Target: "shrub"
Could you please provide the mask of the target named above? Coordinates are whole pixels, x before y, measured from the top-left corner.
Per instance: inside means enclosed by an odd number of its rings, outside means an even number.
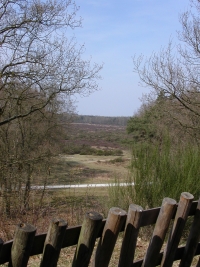
[[[175,148],[167,137],[162,144],[140,143],[140,145],[134,146],[130,169],[130,173],[127,179],[126,179],[128,183],[134,182],[135,186],[128,186],[124,187],[116,186],[110,187],[109,194],[110,200],[113,205],[119,205],[125,209],[128,209],[128,204],[133,203],[137,204],[145,208],[154,208],[160,206],[164,197],[170,197],[178,201],[182,192],[189,192],[193,194],[195,198],[195,200],[199,198],[200,192],[199,180],[200,166],[200,150],[197,146],[193,146],[189,144],[185,145],[184,147],[180,144]]]
[[[82,144],[81,145],[75,144],[68,144],[68,145],[64,147],[62,151],[63,153],[73,155],[73,154],[88,155],[106,156],[121,156],[123,155],[123,151],[119,149],[115,149],[111,150],[107,149],[97,149],[92,147],[88,145]]]
[[[108,191],[109,197],[109,204],[108,206],[112,207],[114,206],[119,207],[125,210],[129,210],[128,209],[129,204],[131,204],[135,194],[135,190],[134,186],[131,185],[132,181],[131,175],[129,173],[128,175],[124,181],[122,181],[128,185],[124,186],[120,186],[120,181],[119,177],[115,177],[115,182],[113,186],[112,183],[109,187]]]
[[[200,162],[200,151],[198,147],[189,144],[183,147],[180,143],[175,149],[168,138],[166,138],[162,145],[158,144],[146,144],[141,146],[133,151],[133,155],[131,169],[134,174],[135,192],[134,201],[141,205],[145,208],[146,207],[152,208],[160,205],[161,202],[164,197],[170,197],[176,199],[178,202],[181,192],[189,192],[193,194],[196,199],[199,197],[200,189],[199,184]]]
[[[114,159],[109,161],[111,163],[115,164],[116,163],[120,163],[124,162],[124,159],[122,157],[118,157]]]

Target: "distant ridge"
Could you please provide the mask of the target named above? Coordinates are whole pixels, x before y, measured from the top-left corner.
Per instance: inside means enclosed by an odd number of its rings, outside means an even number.
[[[125,126],[127,125],[127,121],[131,118],[129,117],[122,116],[116,117],[103,116],[85,115],[76,115],[73,120],[73,122],[78,123],[88,123],[93,124],[110,125]]]

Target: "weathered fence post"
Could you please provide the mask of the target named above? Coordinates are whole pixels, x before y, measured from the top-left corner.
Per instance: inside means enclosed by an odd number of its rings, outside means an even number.
[[[166,233],[170,224],[171,219],[174,214],[176,207],[176,202],[174,199],[168,198],[164,198],[162,204],[156,223],[151,240],[148,247],[146,254],[143,261],[142,267],[152,267],[156,266],[156,262],[160,251],[162,247]]]
[[[36,231],[36,229],[34,226],[27,224],[19,224],[16,228],[14,239],[11,251],[11,258],[9,262],[9,267],[26,267],[27,265],[30,253],[33,243]]]
[[[198,243],[200,239],[200,199],[199,199],[195,215],[194,214],[194,218],[187,241],[183,256],[182,258],[179,266],[182,267],[186,267],[191,265],[193,259]]]
[[[41,262],[40,267],[56,267],[62,245],[63,240],[64,236],[67,226],[67,222],[61,219],[53,219],[49,227],[44,246],[43,254]]]
[[[137,240],[138,235],[140,227],[140,222],[142,214],[143,208],[140,206],[133,204],[131,204],[128,211],[125,229],[124,232],[124,236],[122,245],[121,250],[119,263],[118,267],[121,267],[125,266],[127,267],[131,266],[134,258],[134,256]]]
[[[114,207],[110,209],[103,232],[98,244],[94,259],[92,263],[92,267],[107,267],[109,263],[115,244],[120,230],[125,223],[126,217],[126,212],[123,210],[119,208]]]
[[[98,233],[101,226],[103,217],[98,213],[96,212],[87,212],[85,216],[82,226],[77,246],[72,265],[74,267],[87,267],[90,261],[90,260]]]
[[[200,257],[199,257],[196,267],[200,267]]]
[[[182,192],[181,195],[176,214],[171,232],[167,243],[166,248],[164,251],[162,260],[161,265],[161,267],[168,267],[172,266],[174,258],[181,236],[190,209],[194,196],[191,194],[187,192]]]
[[[0,237],[0,253],[2,248],[2,247],[4,243],[4,242]]]

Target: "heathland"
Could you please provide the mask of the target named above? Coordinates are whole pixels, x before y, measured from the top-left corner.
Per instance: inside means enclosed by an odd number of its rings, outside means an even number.
[[[81,123],[76,122],[68,124],[64,128],[64,138],[62,141],[62,153],[54,157],[53,163],[48,169],[48,176],[38,172],[38,175],[32,176],[31,185],[43,185],[45,189],[30,189],[29,196],[29,208],[15,211],[15,206],[20,199],[16,200],[16,196],[13,192],[10,202],[11,203],[9,219],[6,213],[5,216],[3,232],[5,239],[12,238],[13,233],[16,223],[22,221],[32,223],[38,227],[38,232],[42,232],[47,230],[49,219],[59,216],[67,220],[70,226],[81,223],[85,212],[92,210],[99,211],[105,218],[112,203],[108,204],[110,200],[111,184],[127,180],[130,165],[131,151],[131,136],[127,134],[125,125],[119,125],[116,121],[114,125],[105,124]],[[109,187],[100,187],[72,188],[49,190],[45,187],[48,185],[96,184],[102,184],[107,183]]]

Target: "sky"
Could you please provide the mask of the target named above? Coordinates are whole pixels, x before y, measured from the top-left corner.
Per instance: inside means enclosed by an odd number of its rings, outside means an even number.
[[[87,97],[75,96],[76,112],[80,115],[119,116],[133,116],[137,111],[141,105],[142,95],[150,93],[150,88],[146,88],[139,86],[139,78],[137,74],[133,72],[133,64],[132,59],[134,55],[138,56],[142,54],[148,57],[154,52],[159,52],[161,48],[167,46],[170,39],[177,43],[177,31],[181,29],[179,21],[179,16],[182,12],[186,11],[190,4],[189,0],[122,0],[76,0],[76,4],[80,7],[79,11],[77,15],[82,17],[82,28],[74,30],[78,44],[84,44],[86,49],[84,57],[99,64],[103,64],[103,68],[100,73],[102,79],[98,81],[100,90],[94,92]]]

